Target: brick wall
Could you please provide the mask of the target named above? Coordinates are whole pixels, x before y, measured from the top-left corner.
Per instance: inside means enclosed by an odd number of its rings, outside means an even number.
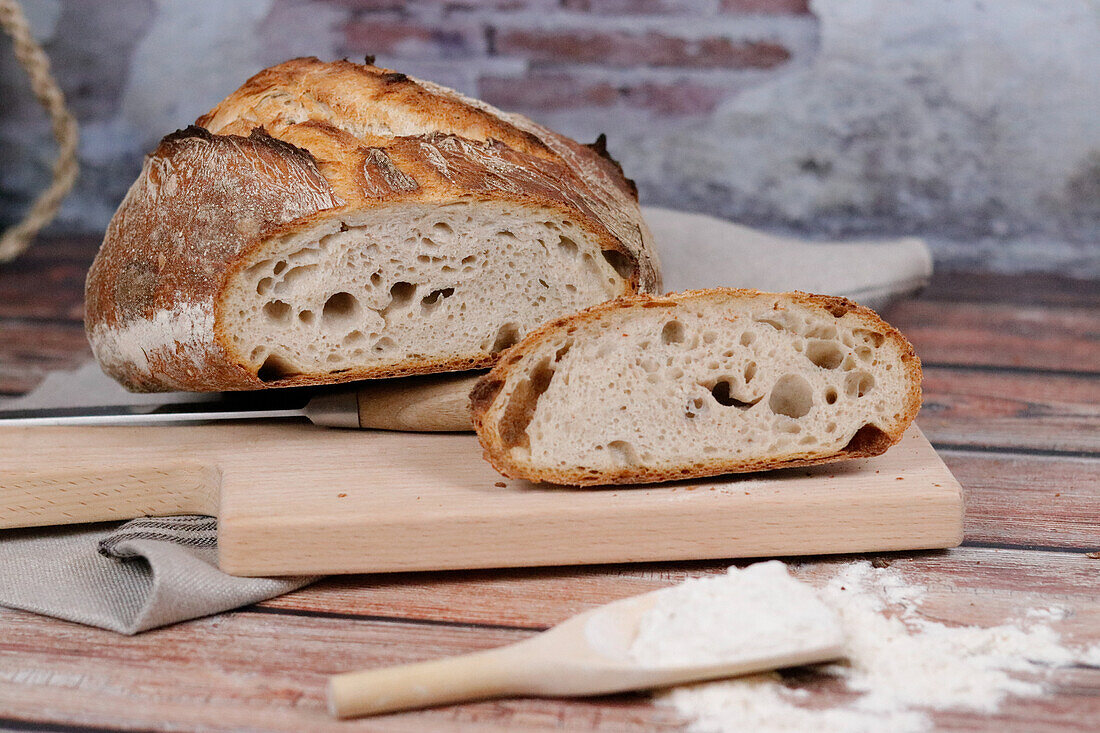
[[[517,111],[584,142],[606,132],[609,149],[638,183],[643,202],[713,213],[756,226],[820,237],[905,234],[928,236],[946,263],[1100,274],[1100,142],[1099,109],[1100,28],[1095,21],[1099,0],[953,0],[475,0],[111,0],[22,0],[82,128],[81,176],[54,229],[99,232],[104,226],[159,136],[191,122],[259,69],[294,56],[377,58],[377,63],[458,89],[508,110]],[[53,148],[48,125],[30,95],[5,38],[0,41],[0,225],[14,221],[48,180]]]
[[[382,64],[416,71],[505,108],[543,119],[566,111],[565,121],[589,118],[588,126],[614,130],[625,116],[641,115],[647,119],[706,117],[721,102],[793,64],[806,63],[816,48],[816,24],[805,0],[497,0],[490,2],[461,2],[444,0],[404,4],[399,2],[339,3],[354,9],[341,28],[338,52],[351,58],[374,53]]]

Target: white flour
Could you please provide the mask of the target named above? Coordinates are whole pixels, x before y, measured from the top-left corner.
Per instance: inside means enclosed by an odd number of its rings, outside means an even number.
[[[1064,646],[1048,622],[1062,618],[1066,612],[1060,607],[1033,609],[1021,622],[989,628],[948,626],[921,618],[915,613],[924,590],[908,583],[896,569],[875,569],[867,561],[841,565],[818,596],[838,614],[847,643],[848,663],[821,667],[821,674],[785,682],[778,673],[678,688],[659,694],[658,701],[671,704],[692,721],[689,729],[700,733],[746,731],[757,733],[820,730],[868,733],[886,730],[905,733],[931,729],[927,710],[949,709],[994,713],[1007,696],[1038,696],[1044,689],[1041,682],[1022,680],[1013,674],[1028,673],[1035,677],[1052,668],[1094,659],[1096,648],[1076,652]],[[693,579],[666,591],[657,607],[646,614],[632,652],[642,662],[667,663],[677,652],[681,663],[709,660],[720,649],[728,653],[742,639],[752,639],[752,629],[759,626],[762,638],[773,638],[783,630],[776,626],[786,618],[793,583],[781,563],[770,562],[706,579],[706,587]],[[737,624],[723,626],[721,612],[713,606],[729,603],[738,586],[751,587],[755,603],[742,605]],[[828,688],[834,694],[814,696],[812,689]],[[789,636],[804,639],[804,625]]]
[[[843,638],[837,614],[821,602],[811,587],[792,578],[783,563],[773,561],[755,564],[743,570],[731,568],[728,575],[690,579],[677,586],[660,592],[656,605],[643,616],[630,651],[633,658],[648,665],[702,664],[769,653],[779,654],[796,652],[807,647],[843,643]]]

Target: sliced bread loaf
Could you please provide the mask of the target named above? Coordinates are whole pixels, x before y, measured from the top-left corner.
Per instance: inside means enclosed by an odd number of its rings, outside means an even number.
[[[508,114],[442,87],[368,64],[297,59],[260,72],[191,127],[164,138],[118,209],[89,275],[86,290],[86,325],[95,356],[108,373],[132,390],[229,390],[330,382],[490,366],[503,349],[546,320],[625,294],[659,289],[657,262],[633,187],[601,143],[581,145],[517,115]]]
[[[812,464],[880,453],[899,440],[920,409],[921,364],[907,340],[870,310],[845,299],[794,292],[775,294],[751,290],[711,289],[659,297],[631,296],[596,306],[545,325],[508,350],[498,365],[479,381],[470,396],[474,424],[488,460],[506,476],[571,485],[649,482]]]

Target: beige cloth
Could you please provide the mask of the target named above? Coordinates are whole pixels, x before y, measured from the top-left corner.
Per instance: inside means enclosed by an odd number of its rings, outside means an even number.
[[[216,564],[216,543],[187,543],[180,531],[139,532],[142,522],[157,521],[163,525],[186,524],[198,518],[213,523],[213,518],[176,517],[159,520],[139,520],[121,525],[114,523],[40,529],[10,530],[0,533],[0,604],[128,634],[236,608],[289,592],[312,582],[313,578],[238,578],[221,573]],[[107,542],[106,553],[98,551]]]
[[[0,604],[131,634],[170,623],[228,610],[293,590],[311,582],[310,578],[274,579],[236,578],[217,569],[213,524],[204,525],[210,541],[196,542],[193,524],[203,518],[182,517],[126,525],[110,524],[0,532]],[[813,244],[772,236],[703,215],[648,208],[644,211],[657,240],[668,291],[724,285],[778,291],[793,289],[851,297],[876,309],[925,285],[931,274],[931,258],[922,241],[911,239],[871,243]],[[132,395],[103,375],[94,363],[75,371],[50,374],[33,394],[0,403],[2,409],[196,400],[192,394]],[[107,556],[97,551],[105,543]]]

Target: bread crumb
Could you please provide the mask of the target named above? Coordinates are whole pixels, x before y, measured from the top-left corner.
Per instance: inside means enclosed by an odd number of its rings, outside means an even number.
[[[506,483],[502,481],[497,481],[493,486],[502,488],[506,487]]]
[[[342,492],[337,494],[338,498],[342,498],[347,497],[347,493]]]

